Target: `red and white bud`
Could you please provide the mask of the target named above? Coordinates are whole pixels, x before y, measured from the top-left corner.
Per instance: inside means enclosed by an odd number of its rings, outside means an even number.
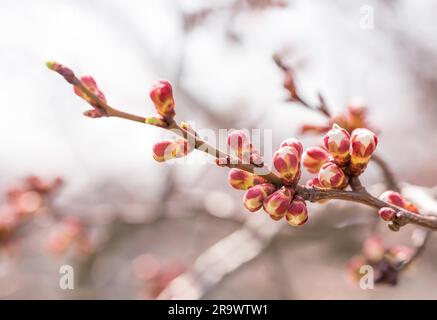
[[[307,170],[310,173],[314,173],[312,174],[318,173],[323,164],[330,160],[330,155],[325,149],[318,147],[312,147],[307,149],[306,149],[302,156],[302,161],[303,165]]]
[[[275,187],[271,184],[267,183],[257,185],[247,190],[243,198],[243,203],[246,209],[252,212],[258,211],[263,205],[263,201],[271,194],[275,191]]]
[[[230,149],[234,151],[238,157],[238,158],[242,158],[243,153],[249,151],[250,147],[250,143],[249,138],[244,131],[240,130],[235,130],[228,134],[228,138],[227,142]]]
[[[389,190],[381,194],[379,198],[381,200],[399,207],[410,211],[414,213],[419,213],[419,211],[417,207],[412,203],[406,200],[402,195],[397,192]]]
[[[286,183],[292,183],[297,180],[299,176],[300,166],[300,156],[298,151],[293,147],[286,146],[282,147],[274,153],[273,160],[273,165],[281,179]]]
[[[296,196],[290,204],[287,209],[285,217],[289,225],[294,226],[300,226],[306,223],[308,219],[308,212],[307,207],[305,201],[302,197],[298,196]]]
[[[252,187],[259,184],[265,183],[266,181],[265,179],[261,177],[246,171],[239,169],[234,168],[230,170],[228,177],[228,181],[231,186],[236,189],[241,190],[247,190]]]
[[[175,141],[171,140],[164,140],[166,141],[161,141],[153,145],[153,157],[156,161],[161,162],[162,162],[175,158],[176,154],[176,146],[177,148]]]
[[[350,136],[348,132],[344,129],[336,124],[334,124],[331,130],[327,132],[323,139],[325,147],[334,158],[335,162],[340,165],[343,165],[349,161],[350,157]]]
[[[390,190],[386,191],[379,196],[379,199],[388,203],[392,204],[401,208],[405,208],[406,204],[406,201],[400,193],[393,191]]]
[[[294,194],[294,192],[289,188],[283,187],[270,195],[264,200],[263,205],[264,210],[268,213],[273,220],[279,220],[283,218],[290,203]]]
[[[392,221],[395,219],[396,215],[396,211],[393,209],[389,207],[384,207],[380,209],[378,213],[381,218],[385,221]]]
[[[289,138],[285,140],[280,144],[280,147],[284,147],[287,146],[295,148],[298,152],[299,156],[301,156],[303,152],[303,148],[302,144],[298,139],[294,138]]]
[[[377,262],[383,259],[385,252],[385,248],[381,238],[377,236],[373,236],[365,240],[362,248],[363,254],[368,261],[373,262]]]
[[[354,174],[360,174],[364,170],[372,155],[376,148],[378,141],[377,136],[371,131],[367,129],[363,128],[358,128],[353,131],[351,135],[351,143],[350,147],[351,159],[351,172]]]
[[[348,178],[340,167],[336,164],[332,162],[326,162],[321,168],[318,174],[318,179],[323,188],[330,189],[342,189],[346,186],[348,182]]]
[[[260,166],[264,162],[260,154],[250,142],[249,138],[244,131],[240,130],[236,130],[231,132],[228,136],[227,142],[230,150],[234,151],[238,159],[242,160],[246,163],[252,163]]]
[[[164,118],[168,118],[172,119],[175,115],[175,104],[173,96],[172,87],[169,81],[164,80],[160,80],[153,85],[150,91],[150,97],[154,104],[157,112]]]

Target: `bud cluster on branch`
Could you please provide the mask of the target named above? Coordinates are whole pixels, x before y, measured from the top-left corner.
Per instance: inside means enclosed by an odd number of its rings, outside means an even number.
[[[151,89],[150,96],[157,112],[156,116],[144,117],[131,114],[118,110],[108,105],[105,97],[91,77],[77,78],[71,69],[51,61],[47,66],[64,77],[66,81],[73,85],[75,92],[92,106],[93,110],[87,111],[85,115],[94,118],[105,116],[116,117],[160,127],[178,134],[181,138],[159,142],[153,146],[153,156],[159,162],[184,156],[194,149],[208,153],[215,157],[218,165],[230,168],[229,182],[234,188],[247,191],[243,197],[243,204],[249,211],[254,212],[262,208],[276,221],[285,217],[289,224],[295,226],[304,224],[308,218],[306,201],[315,202],[332,199],[337,199],[361,203],[379,210],[382,218],[390,221],[391,230],[398,230],[402,226],[410,223],[437,230],[437,217],[420,215],[412,204],[380,199],[369,194],[361,184],[359,177],[364,171],[378,143],[377,135],[366,128],[356,127],[351,132],[335,123],[324,137],[322,146],[308,149],[303,152],[302,144],[295,138],[286,139],[274,153],[272,161],[273,170],[268,170],[260,154],[253,146],[246,135],[241,130],[234,131],[228,138],[228,145],[231,153],[226,153],[209,145],[185,122],[178,124],[175,120],[175,102],[171,85],[168,81],[160,80]],[[350,109],[349,129],[361,123],[363,112]],[[301,162],[309,172],[318,175],[304,185],[299,184],[301,173]],[[329,116],[324,100],[320,98],[321,106],[317,109]],[[304,103],[290,83],[289,88],[294,94],[294,99]],[[261,174],[254,173],[260,168],[264,169]],[[351,191],[346,190],[349,185]]]

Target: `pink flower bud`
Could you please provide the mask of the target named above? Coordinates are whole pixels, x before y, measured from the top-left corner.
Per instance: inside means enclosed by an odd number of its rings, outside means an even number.
[[[250,142],[248,137],[244,131],[240,130],[236,130],[229,133],[227,143],[231,150],[235,151],[236,155],[240,160],[242,158],[244,153],[248,152],[250,149]]]
[[[341,189],[345,187],[348,183],[348,179],[345,175],[341,168],[336,165],[335,163],[331,162],[326,162],[321,168],[319,172],[318,177],[320,183],[324,188],[331,189]]]
[[[295,179],[299,177],[300,165],[300,156],[298,151],[293,147],[285,146],[276,151],[273,157],[273,165],[276,170],[281,178],[285,183],[294,183]]]
[[[244,196],[243,201],[245,208],[251,212],[257,211],[263,206],[263,202],[265,198],[275,191],[275,187],[272,184],[266,183],[257,185],[247,190]]]
[[[396,215],[396,211],[393,209],[389,207],[384,207],[380,209],[378,213],[381,218],[385,221],[393,221]]]
[[[372,155],[376,148],[378,141],[377,137],[374,133],[367,129],[363,128],[359,128],[354,130],[351,135],[351,144],[350,148],[351,158],[351,169],[352,173],[356,174],[360,174],[364,170]]]
[[[372,236],[365,241],[363,245],[363,254],[368,261],[373,262],[377,262],[383,259],[385,252],[385,248],[383,243],[380,237],[376,236]]]
[[[302,157],[303,162],[303,166],[306,168],[309,173],[318,173],[323,164],[327,162],[330,158],[330,154],[325,150],[319,147],[313,147],[306,149]]]
[[[303,152],[303,148],[302,144],[298,139],[294,138],[289,138],[285,140],[280,144],[280,147],[284,147],[287,146],[295,148],[298,152],[299,156],[301,156]]]
[[[344,165],[349,160],[350,156],[349,150],[350,146],[350,136],[347,131],[336,124],[334,124],[331,130],[327,132],[323,139],[324,145],[329,152],[334,158],[335,162],[340,165]]]
[[[412,203],[404,199],[402,195],[396,192],[389,190],[381,194],[379,198],[381,199],[381,200],[394,205],[401,208],[408,210],[414,213],[419,213],[419,211],[417,207]]]
[[[287,209],[292,199],[294,192],[289,188],[283,187],[270,195],[264,200],[263,205],[264,210],[269,214],[272,219],[276,220],[280,220],[284,216]]]
[[[153,146],[153,156],[155,160],[159,162],[163,162],[174,158],[178,158],[186,156],[191,150],[187,140],[183,138],[181,138],[174,140],[167,140],[156,143]]]
[[[261,184],[266,182],[267,181],[263,178],[246,171],[239,169],[234,168],[230,170],[228,177],[228,181],[233,188],[241,190],[246,190],[256,185]]]
[[[153,157],[156,161],[161,162],[162,162],[175,158],[176,150],[176,144],[174,141],[170,140],[164,140],[166,141],[161,141],[153,145]]]
[[[260,154],[250,142],[249,138],[244,131],[240,130],[235,130],[229,134],[227,142],[230,150],[234,151],[239,160],[243,160],[243,163],[252,163],[258,165],[262,165],[263,160]]]
[[[172,87],[169,81],[164,80],[160,80],[151,87],[150,93],[150,97],[153,102],[158,113],[160,115],[164,118],[168,118],[172,119],[175,115],[175,109],[174,111],[175,104],[172,91]]]
[[[380,195],[379,199],[388,203],[392,204],[401,208],[405,208],[406,204],[406,202],[402,195],[397,192],[396,192],[389,190]]]
[[[286,213],[285,217],[289,225],[294,226],[298,226],[302,225],[306,223],[308,219],[308,212],[306,204],[303,198],[296,196],[288,207]]]
[[[76,95],[82,98],[95,108],[94,109],[85,111],[84,114],[85,116],[93,118],[98,118],[106,116],[105,111],[99,105],[95,100],[82,91],[78,85],[75,85],[73,88]],[[84,87],[97,97],[101,102],[106,103],[106,99],[104,95],[100,90],[97,85],[94,79],[90,76],[81,76],[80,81]]]

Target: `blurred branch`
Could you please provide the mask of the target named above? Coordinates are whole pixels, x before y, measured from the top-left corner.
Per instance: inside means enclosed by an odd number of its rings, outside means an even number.
[[[157,299],[198,299],[202,297],[212,288],[222,280],[225,276],[234,271],[242,265],[258,256],[261,251],[268,245],[281,226],[275,223],[271,223],[270,219],[265,216],[260,216],[261,220],[253,218],[247,220],[243,227],[224,238],[209,248],[196,259],[193,268],[174,279],[160,295]]]

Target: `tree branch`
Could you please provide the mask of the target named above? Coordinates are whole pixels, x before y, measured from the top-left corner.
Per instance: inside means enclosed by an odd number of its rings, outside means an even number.
[[[265,166],[261,167],[264,173],[260,174],[260,168],[253,164],[245,164],[208,144],[195,133],[182,128],[172,119],[165,119],[167,125],[165,126],[147,123],[147,118],[127,113],[112,107],[100,99],[83,85],[81,81],[77,78],[71,70],[65,69],[69,72],[65,73],[54,70],[61,74],[67,82],[79,88],[83,93],[87,95],[97,108],[101,108],[105,115],[109,117],[117,117],[132,121],[154,125],[170,131],[186,138],[191,144],[194,140],[194,148],[209,154],[216,158],[216,160],[225,159],[230,160],[220,166],[231,168],[237,168],[248,172],[255,173],[278,187],[284,185],[279,177],[272,172]],[[413,213],[390,204],[372,196],[362,186],[358,179],[354,180],[351,186],[356,191],[332,190],[311,188],[300,185],[296,185],[296,194],[311,202],[330,199],[336,199],[360,203],[376,209],[384,207],[390,207],[397,211],[396,219],[393,223],[399,226],[407,224],[414,224],[434,230],[437,230],[437,217],[433,216],[427,216]]]

